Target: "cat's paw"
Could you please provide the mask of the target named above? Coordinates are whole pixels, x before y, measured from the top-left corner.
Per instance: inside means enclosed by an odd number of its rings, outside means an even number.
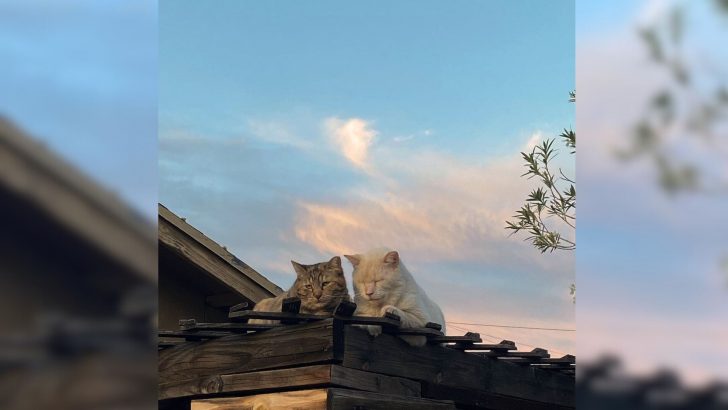
[[[397,316],[401,319],[402,319],[404,315],[401,309],[398,308],[392,305],[386,305],[382,307],[380,312],[380,316],[384,317],[387,313],[393,314]]]
[[[366,325],[364,327],[371,336],[375,337],[379,336],[382,332],[382,330],[381,326],[373,325]]]

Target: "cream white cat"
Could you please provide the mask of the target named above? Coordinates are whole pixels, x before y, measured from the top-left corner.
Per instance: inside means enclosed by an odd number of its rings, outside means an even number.
[[[442,331],[445,332],[445,322],[443,314],[439,306],[428,297],[423,289],[415,282],[414,278],[401,261],[398,252],[383,248],[378,248],[364,254],[352,255],[344,255],[353,265],[354,300],[357,305],[355,315],[368,316],[383,316],[388,312],[398,315],[401,319],[401,328],[413,328],[424,327],[427,322],[432,322],[442,325]],[[426,342],[426,338],[419,336],[403,336],[402,338],[413,346],[423,346]],[[381,326],[365,326],[371,335],[376,336],[381,333]]]

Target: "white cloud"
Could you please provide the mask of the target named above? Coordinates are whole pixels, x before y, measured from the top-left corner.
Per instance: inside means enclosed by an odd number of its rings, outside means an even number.
[[[369,150],[379,132],[371,128],[371,124],[367,121],[359,118],[351,118],[343,120],[338,118],[333,117],[325,120],[324,123],[325,130],[328,135],[339,148],[344,156],[355,166],[362,169],[368,169],[368,160]]]
[[[543,136],[542,132],[538,131],[534,133],[533,133],[527,142],[524,147],[524,151],[526,152],[530,152],[535,147],[543,140]]]
[[[248,120],[248,129],[253,137],[263,141],[275,144],[292,146],[301,149],[306,149],[312,146],[310,141],[298,135],[294,132],[290,130],[288,126],[280,122],[274,121]]]

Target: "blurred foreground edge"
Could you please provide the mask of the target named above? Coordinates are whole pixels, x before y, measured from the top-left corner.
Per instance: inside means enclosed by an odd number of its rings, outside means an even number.
[[[4,119],[0,117],[0,213],[3,222],[0,233],[0,409],[88,409],[156,408],[156,341],[154,337],[157,299],[156,230],[152,222],[146,220],[115,196]]]

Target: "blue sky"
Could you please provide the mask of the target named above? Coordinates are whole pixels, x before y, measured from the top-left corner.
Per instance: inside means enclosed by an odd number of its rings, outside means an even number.
[[[8,118],[128,202],[151,221],[156,220],[157,177],[157,114],[157,11],[155,2],[138,0],[126,1],[107,1],[77,0],[60,2],[51,0],[21,0],[0,2],[0,109],[0,114]]]
[[[725,195],[686,194],[670,197],[658,187],[655,167],[646,161],[624,162],[617,159],[616,150],[627,146],[636,123],[641,119],[650,98],[670,84],[669,78],[655,65],[650,63],[647,50],[637,35],[638,28],[664,22],[673,4],[683,4],[686,24],[682,52],[691,62],[691,79],[703,87],[719,66],[724,68],[728,60],[723,48],[715,46],[725,37],[725,18],[715,15],[710,2],[654,1],[624,3],[618,13],[596,2],[580,2],[577,8],[577,88],[579,92],[577,123],[579,130],[589,130],[588,137],[581,139],[577,163],[580,191],[576,264],[579,295],[577,304],[578,354],[584,361],[609,351],[621,355],[631,372],[650,372],[662,367],[675,368],[690,383],[703,383],[717,377],[725,377],[726,353],[715,347],[728,341],[725,324],[728,311],[726,304],[726,274],[718,268],[727,251],[725,237]],[[665,144],[674,148],[671,158],[675,160],[697,160],[697,165],[710,173],[726,175],[725,145],[718,141],[708,144],[693,131],[660,136]],[[676,113],[680,121],[694,101],[680,101]],[[696,67],[711,67],[713,71],[692,71]],[[712,352],[712,360],[705,360],[705,352]],[[677,354],[689,350],[700,354]]]
[[[574,307],[567,291],[574,277],[572,254],[542,255],[518,237],[508,237],[503,223],[518,207],[532,184],[519,177],[523,171],[519,152],[574,125],[574,106],[568,103],[568,92],[574,88],[574,2],[393,2],[219,2],[167,1],[160,5],[160,72],[159,103],[160,201],[284,288],[293,280],[289,260],[312,263],[350,252],[360,252],[383,245],[395,248],[426,290],[439,301],[450,321],[573,327]],[[560,353],[573,351],[573,332],[552,333],[480,328],[483,334],[554,348]],[[563,151],[560,164],[573,173],[573,159]]]

